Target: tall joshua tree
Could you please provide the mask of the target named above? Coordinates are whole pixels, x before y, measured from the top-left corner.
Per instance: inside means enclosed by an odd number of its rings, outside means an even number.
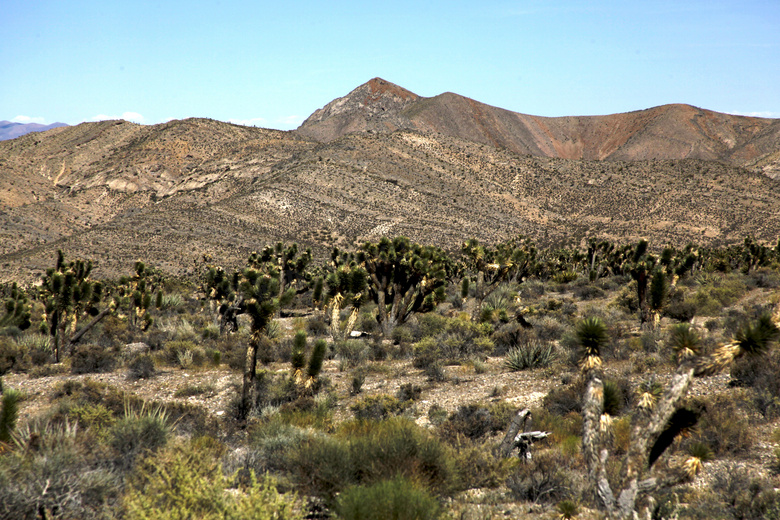
[[[275,274],[278,278],[278,297],[281,298],[284,293],[293,288],[297,294],[308,290],[311,276],[307,269],[312,260],[312,254],[309,248],[302,252],[296,243],[288,244],[279,242],[273,246],[268,245],[259,253],[254,253],[250,256],[249,264],[261,269],[270,274]]]
[[[628,451],[623,458],[618,480],[611,482],[606,478],[610,455],[607,440],[610,420],[605,400],[605,386],[602,373],[601,351],[608,340],[605,325],[596,318],[585,319],[578,327],[577,334],[582,351],[580,366],[586,382],[583,410],[583,454],[587,465],[589,478],[594,485],[600,503],[609,518],[622,519],[634,518],[644,499],[664,488],[669,488],[694,479],[707,455],[707,449],[693,449],[682,463],[662,468],[655,462],[662,457],[676,435],[696,422],[696,413],[681,407],[693,378],[713,375],[725,369],[740,356],[758,356],[764,354],[780,336],[780,305],[773,315],[765,315],[740,329],[731,341],[718,347],[709,355],[701,351],[695,333],[685,325],[676,328],[672,335],[672,345],[677,353],[678,364],[671,381],[665,389],[655,388],[649,389],[641,396],[639,408],[633,419]]]
[[[257,356],[262,337],[280,306],[290,301],[294,295],[293,291],[288,291],[279,296],[279,279],[254,267],[250,266],[242,271],[238,285],[238,307],[250,317],[250,323],[251,335],[246,354],[242,393],[239,408],[239,417],[244,420],[256,402],[256,374]]]
[[[368,275],[366,271],[357,261],[352,253],[341,253],[338,249],[334,249],[332,256],[332,270],[325,279],[325,294],[323,299],[331,315],[331,334],[334,340],[344,339],[349,336],[356,322],[359,310],[368,298]],[[351,306],[352,310],[345,325],[341,328],[340,311]]]
[[[377,305],[377,317],[384,336],[388,337],[396,325],[404,323],[413,313],[431,308],[445,297],[446,274],[448,259],[445,253],[438,248],[412,243],[407,237],[396,237],[392,241],[384,237],[377,243],[368,242],[363,245],[359,258],[368,274],[370,293]]]
[[[481,245],[476,239],[471,239],[463,244],[461,250],[464,256],[467,268],[475,273],[476,281],[474,288],[477,305],[475,309],[474,319],[478,319],[484,300],[503,282],[515,279],[521,280],[529,274],[533,267],[537,254],[536,247],[528,240],[521,236],[517,239],[498,245],[494,248]],[[468,287],[468,282],[464,282],[464,287]]]
[[[78,260],[66,262],[62,251],[58,249],[55,267],[48,269],[42,280],[39,294],[45,306],[46,327],[54,339],[54,347],[55,361],[58,363],[62,349],[73,342],[107,313],[108,309],[98,313],[97,307],[101,301],[103,293],[103,285],[98,281],[91,280],[92,261]],[[80,331],[75,331],[78,319],[92,314],[96,318]]]

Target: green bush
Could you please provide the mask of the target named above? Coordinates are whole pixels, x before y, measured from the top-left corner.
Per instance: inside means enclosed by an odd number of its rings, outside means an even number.
[[[694,440],[705,443],[716,456],[731,455],[742,455],[750,453],[755,440],[753,429],[749,424],[747,414],[739,406],[735,399],[724,394],[720,394],[701,402],[693,403],[706,411],[701,416],[697,425],[697,434]]]
[[[134,410],[126,405],[125,416],[116,421],[108,434],[108,444],[114,450],[115,460],[118,466],[125,468],[131,467],[139,455],[153,452],[163,447],[168,441],[171,431],[168,421],[167,413],[160,407],[149,409],[143,407],[139,410]]]
[[[356,339],[358,340],[348,340],[337,342],[335,346],[336,357],[340,360],[340,369],[344,370],[357,367],[363,364],[368,360],[370,352],[370,348],[364,340]]]
[[[524,327],[516,321],[512,321],[503,325],[495,331],[491,337],[495,346],[493,355],[500,356],[506,354],[510,349],[527,343],[533,339],[534,335],[532,330]]]
[[[397,477],[392,479],[365,486],[352,486],[348,488],[339,496],[335,509],[339,518],[346,520],[433,520],[439,518],[443,510],[434,496],[405,478]]]
[[[460,481],[452,452],[443,443],[409,420],[398,418],[392,418],[382,421],[360,421],[343,424],[335,436],[316,437],[303,444],[296,450],[293,466],[297,481],[305,493],[318,495],[330,499],[351,485],[368,485],[399,476],[410,478],[435,495],[449,495],[458,489]]]
[[[99,519],[107,517],[106,511],[120,497],[121,481],[118,475],[104,466],[95,456],[96,450],[80,442],[75,425],[65,423],[56,425],[50,422],[35,422],[17,431],[19,445],[31,447],[31,449],[13,450],[0,456],[0,519],[36,520],[47,514],[55,518]]]
[[[394,415],[398,415],[404,412],[409,405],[409,401],[403,401],[395,397],[384,394],[373,396],[369,396],[359,401],[350,407],[354,414],[356,419],[361,420],[382,420]]]
[[[105,373],[112,372],[117,364],[117,357],[115,352],[111,350],[95,344],[79,345],[72,355],[71,364],[71,373],[75,374],[98,373]]]
[[[478,404],[460,405],[457,411],[450,415],[448,419],[439,426],[438,431],[444,440],[457,441],[460,436],[475,440],[504,429],[508,426],[510,411],[509,415],[504,407],[489,407]]]
[[[0,376],[4,375],[12,370],[17,371],[24,371],[29,368],[30,362],[27,350],[22,346],[17,344],[14,340],[6,336],[0,337]]]
[[[507,353],[507,357],[505,361],[505,365],[509,370],[518,371],[529,369],[542,368],[549,366],[556,358],[556,351],[554,345],[550,343],[535,340],[522,345],[511,348]]]
[[[294,506],[294,499],[278,493],[273,481],[267,477],[259,482],[252,473],[245,484],[233,492],[231,479],[225,476],[217,460],[217,454],[196,440],[187,445],[180,445],[143,461],[130,485],[123,502],[124,518],[131,520],[186,520],[196,518],[200,520],[240,520],[250,518],[265,518],[282,520],[303,518]]]
[[[577,500],[582,493],[585,483],[573,466],[573,460],[556,449],[535,453],[533,458],[525,463],[518,465],[516,470],[509,478],[506,484],[515,500],[537,503],[555,504],[563,500]]]
[[[147,379],[153,376],[156,372],[154,361],[151,355],[147,354],[140,354],[132,359],[128,365],[128,372],[127,376],[129,380]]]

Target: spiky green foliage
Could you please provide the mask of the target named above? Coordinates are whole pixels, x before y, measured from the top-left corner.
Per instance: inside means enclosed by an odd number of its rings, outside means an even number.
[[[770,345],[780,337],[780,328],[774,323],[770,314],[766,313],[753,322],[746,324],[739,329],[735,335],[734,339],[738,345],[741,354],[754,355],[759,355],[765,353],[768,349]]]
[[[603,413],[613,416],[618,416],[623,407],[623,394],[616,382],[609,380],[605,380],[603,386]]]
[[[668,291],[666,275],[663,269],[656,269],[653,274],[650,284],[649,293],[649,306],[655,313],[661,310],[666,302]]]
[[[570,500],[566,500],[559,502],[556,508],[559,514],[559,518],[563,520],[569,520],[576,517],[579,513],[579,509],[576,503]]]
[[[369,289],[372,297],[377,304],[378,318],[384,337],[390,336],[394,327],[405,322],[414,313],[429,310],[444,299],[447,275],[448,270],[452,269],[451,263],[445,252],[438,248],[416,244],[405,237],[397,237],[392,240],[384,237],[377,243],[366,242],[363,246],[358,258],[369,275]]]
[[[701,343],[701,339],[697,332],[687,323],[680,323],[672,327],[670,334],[669,343],[676,355],[678,362],[699,354]]]
[[[309,266],[312,260],[312,254],[309,248],[302,252],[296,243],[288,244],[278,242],[274,246],[268,245],[259,253],[255,252],[249,256],[248,265],[277,278],[278,284],[278,296],[280,308],[286,306],[291,302],[294,295],[308,290],[312,277]]]
[[[21,392],[14,389],[6,389],[2,394],[2,406],[0,409],[0,443],[10,444],[11,440],[11,435],[15,428],[18,417],[19,405],[21,398]]]
[[[590,369],[600,365],[601,361],[602,350],[609,340],[608,336],[606,326],[602,320],[596,317],[589,317],[581,321],[578,325],[575,332],[577,341],[580,347],[582,359],[582,365],[584,370]]]
[[[466,267],[475,279],[475,295],[477,302],[475,312],[479,313],[486,298],[503,283],[509,281],[522,281],[535,270],[537,259],[537,249],[531,241],[523,236],[519,236],[515,239],[499,244],[494,248],[480,244],[476,239],[470,239],[463,244],[461,249]],[[463,285],[461,289],[464,298],[468,296],[468,285]],[[464,278],[464,283],[468,284],[468,278]],[[478,314],[473,317],[478,319]]]
[[[92,262],[78,259],[70,262],[65,262],[63,251],[58,250],[55,268],[49,268],[42,279],[39,291],[39,297],[45,304],[47,329],[54,338],[55,361],[59,361],[60,351],[74,333],[76,329],[77,320],[91,314],[98,314],[97,308],[103,297],[103,286],[101,282],[91,280]]]
[[[307,375],[311,378],[317,378],[320,374],[327,351],[327,343],[321,339],[315,342],[309,361],[307,369]]]
[[[305,331],[298,331],[294,337],[291,355],[291,362],[293,373],[303,369],[306,363],[305,358],[305,354],[307,338],[307,335]]]
[[[553,344],[536,340],[511,348],[507,353],[507,357],[504,364],[509,370],[518,371],[529,369],[547,367],[553,362],[556,356],[555,348]]]
[[[11,287],[8,299],[6,299],[4,307],[5,314],[0,317],[0,327],[14,326],[22,330],[28,329],[31,325],[31,307],[29,299],[24,291],[19,288],[15,281]]]

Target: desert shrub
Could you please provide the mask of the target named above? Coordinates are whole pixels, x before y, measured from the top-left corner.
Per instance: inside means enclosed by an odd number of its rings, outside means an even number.
[[[279,494],[273,481],[267,477],[259,481],[251,474],[244,485],[239,487],[238,493],[228,493],[229,488],[233,488],[232,482],[223,472],[214,449],[205,448],[200,440],[196,439],[187,445],[179,445],[144,460],[136,472],[123,501],[124,517],[133,520],[161,520],[166,519],[183,520],[193,518],[205,520],[219,519],[234,520],[249,518],[299,519],[302,515],[294,510],[294,501],[291,497]]]
[[[507,353],[505,365],[509,370],[518,371],[529,369],[541,368],[549,366],[556,359],[556,351],[554,345],[550,343],[537,340],[533,340],[528,343],[511,348]]]
[[[113,412],[101,404],[85,404],[87,405],[77,406],[70,410],[70,416],[76,419],[79,426],[85,429],[89,428],[98,435],[99,438],[104,438],[106,430],[114,424],[115,420]]]
[[[325,319],[324,315],[319,313],[309,317],[306,322],[306,330],[310,335],[315,337],[327,335],[329,330],[328,326]]]
[[[12,371],[24,371],[30,367],[30,360],[27,350],[22,346],[17,344],[14,340],[6,336],[0,337],[0,376]]]
[[[440,360],[442,353],[438,342],[433,337],[426,337],[414,345],[413,350],[413,359],[412,363],[414,367],[422,369]]]
[[[692,299],[697,306],[697,315],[710,316],[715,316],[719,314],[723,308],[731,305],[739,299],[746,291],[747,287],[740,275],[730,275],[722,277],[715,277],[699,287]]]
[[[128,364],[128,371],[127,376],[129,380],[147,379],[153,376],[156,372],[153,357],[148,354],[141,354],[134,357]]]
[[[735,399],[724,394],[720,394],[703,401],[694,403],[696,407],[704,410],[697,425],[695,440],[707,444],[715,455],[739,455],[749,453],[754,443],[754,436],[745,411],[741,409]]]
[[[417,321],[415,333],[415,339],[418,341],[426,337],[430,337],[435,336],[443,332],[447,325],[448,319],[438,313],[432,312],[417,315]]]
[[[175,340],[173,341],[169,341],[164,344],[162,353],[161,354],[162,359],[166,364],[174,366],[182,366],[182,360],[186,357],[188,352],[190,352],[198,346],[193,341],[187,340]]]
[[[350,395],[356,395],[362,392],[362,385],[365,383],[366,373],[364,369],[359,369],[352,372],[351,381]]]
[[[415,401],[419,399],[422,393],[422,388],[419,386],[412,383],[401,384],[395,396],[402,402],[409,401]]]
[[[358,339],[348,340],[336,342],[335,349],[336,356],[340,362],[340,370],[344,370],[357,367],[363,364],[368,360],[370,353],[370,348],[364,340]]]
[[[576,500],[583,494],[584,482],[578,471],[574,471],[572,460],[557,450],[551,450],[543,451],[539,450],[531,460],[517,466],[516,470],[507,480],[506,484],[514,499],[528,502],[554,504],[567,499]]]
[[[597,286],[586,283],[582,284],[576,283],[572,289],[572,291],[575,297],[581,300],[591,300],[600,298],[604,298],[605,293],[602,289]]]
[[[697,308],[697,303],[688,297],[687,291],[679,289],[672,290],[668,296],[667,301],[662,310],[663,315],[681,322],[690,322],[696,314]]]
[[[203,385],[188,385],[184,387],[179,389],[174,393],[174,397],[179,398],[195,396],[207,394],[215,394],[216,388],[211,384],[207,384]]]
[[[97,519],[106,517],[106,511],[119,497],[121,486],[119,475],[102,465],[93,456],[93,450],[80,441],[76,424],[54,424],[50,422],[34,422],[18,430],[18,444],[35,449],[12,450],[0,457],[0,518],[27,520],[39,519],[48,513],[57,518]]]
[[[117,357],[116,352],[94,344],[79,345],[73,353],[71,361],[71,372],[74,374],[97,373],[105,373],[113,371],[117,363]]]
[[[491,338],[495,347],[492,355],[500,356],[503,355],[512,348],[526,343],[532,339],[534,335],[532,330],[524,327],[516,321],[512,321],[501,326],[492,334]]]
[[[352,485],[368,485],[399,476],[409,478],[436,495],[449,494],[458,489],[459,481],[454,459],[450,450],[438,440],[409,420],[394,418],[379,422],[369,421],[345,423],[334,436],[315,437],[300,445],[293,455],[292,471],[303,492],[319,495],[331,501],[335,494]]]
[[[579,377],[576,381],[570,384],[558,386],[550,390],[543,400],[543,408],[552,415],[564,416],[572,412],[580,413],[582,409],[582,398],[585,389],[583,381]]]
[[[780,287],[780,272],[769,268],[762,267],[754,270],[748,275],[751,280],[751,284],[760,288],[775,289]]]
[[[359,401],[350,407],[357,420],[382,420],[394,415],[398,415],[404,412],[409,405],[409,401],[403,401],[395,397],[384,394],[367,397]]]
[[[28,332],[20,336],[15,340],[17,344],[28,351],[30,357],[30,361],[33,366],[43,365],[49,363],[53,358],[53,353],[51,341],[51,335],[32,333]]]
[[[458,438],[463,437],[473,440],[479,439],[486,435],[501,431],[507,427],[509,419],[507,415],[507,409],[500,407],[489,407],[478,404],[461,405],[446,421],[439,425],[438,431],[443,439],[456,442]]]
[[[227,468],[231,471],[240,470],[243,476],[247,476],[252,471],[259,475],[269,471],[282,471],[290,469],[296,451],[301,445],[322,434],[314,432],[310,429],[290,424],[281,414],[275,414],[250,430],[247,449],[238,451],[238,456],[231,461],[232,466]]]
[[[780,519],[780,494],[775,490],[771,481],[760,476],[753,470],[737,464],[731,464],[714,471],[711,487],[714,497],[726,510],[728,517],[749,520]]]
[[[409,326],[405,325],[397,325],[393,330],[391,334],[391,338],[394,343],[402,345],[405,344],[410,344],[414,342],[414,334],[412,330]]]
[[[170,437],[171,429],[169,425],[167,412],[160,407],[150,408],[143,406],[138,411],[126,405],[124,417],[117,420],[109,432],[109,445],[114,451],[116,464],[122,468],[128,468],[132,466],[138,456],[145,453],[151,453],[163,447]]]
[[[396,477],[365,486],[352,486],[348,488],[339,496],[335,509],[339,517],[345,520],[392,520],[396,519],[423,520],[433,520],[439,518],[442,513],[442,509],[437,500],[427,491],[406,478]]]
[[[532,320],[533,328],[537,338],[542,341],[552,341],[560,339],[566,330],[567,327],[559,322],[554,316],[544,316],[540,318]]]

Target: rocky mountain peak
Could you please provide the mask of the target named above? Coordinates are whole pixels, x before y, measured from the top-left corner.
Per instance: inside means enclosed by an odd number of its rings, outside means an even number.
[[[297,130],[300,134],[320,140],[329,141],[345,133],[369,131],[390,131],[400,128],[411,128],[410,122],[400,114],[403,109],[422,98],[412,92],[384,79],[376,77],[361,85],[345,96],[336,99],[314,112]]]

